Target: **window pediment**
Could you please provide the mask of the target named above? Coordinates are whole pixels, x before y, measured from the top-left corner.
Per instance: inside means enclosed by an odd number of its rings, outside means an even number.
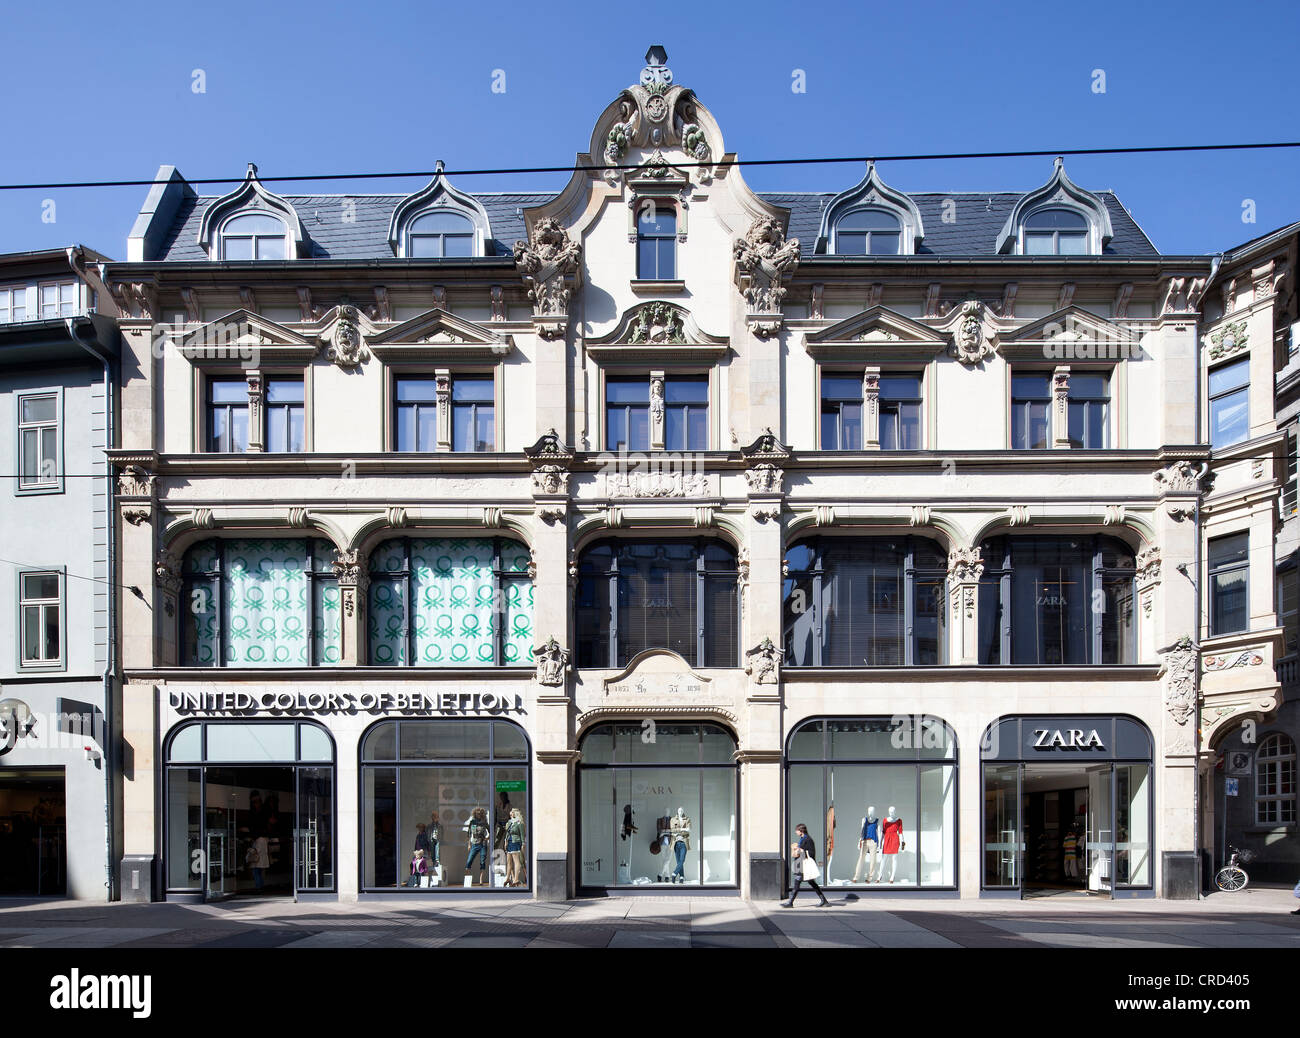
[[[587,353],[599,362],[632,359],[648,364],[656,360],[700,360],[712,363],[724,356],[730,347],[728,337],[712,335],[700,329],[690,311],[673,303],[654,301],[626,310],[615,329],[606,335],[587,340]]]
[[[437,307],[368,339],[367,344],[375,355],[388,362],[404,359],[425,360],[500,360],[514,348],[513,336],[498,334]]]
[[[297,332],[248,310],[242,308],[204,324],[181,337],[178,344],[181,354],[192,360],[246,360],[255,356],[258,361],[292,361],[309,362],[318,350],[315,343]]]
[[[1072,305],[1010,330],[1000,332],[997,337],[999,352],[1008,357],[1029,356],[1037,359],[1076,360],[1105,360],[1136,359],[1140,354],[1140,335],[1126,325],[1102,317],[1078,306]]]
[[[1114,235],[1108,209],[1099,196],[1076,185],[1067,175],[1062,158],[1057,158],[1051,178],[1041,187],[1022,196],[1013,208],[997,239],[997,252],[1002,253],[1025,253],[1025,225],[1035,217],[1044,218],[1050,210],[1076,214],[1086,220],[1088,228],[1085,254],[1099,255]]]
[[[292,258],[309,254],[311,245],[296,210],[286,199],[267,190],[258,179],[256,164],[249,163],[245,179],[235,190],[211,203],[203,213],[197,236],[198,243],[206,250],[210,258],[216,260],[225,258],[222,246],[222,236],[225,229],[233,220],[257,214],[277,219],[285,226],[286,240],[286,258]]]
[[[947,339],[932,328],[878,304],[819,331],[804,334],[804,346],[808,353],[820,359],[893,359],[916,357],[923,360],[942,351],[947,344]]]
[[[874,162],[870,162],[863,178],[858,184],[833,198],[823,213],[816,248],[817,253],[836,253],[838,228],[847,217],[851,223],[874,222],[880,224],[876,231],[888,230],[885,217],[897,222],[896,232],[900,235],[897,254],[906,255],[914,254],[925,235],[920,211],[910,197],[886,185],[877,173]]]

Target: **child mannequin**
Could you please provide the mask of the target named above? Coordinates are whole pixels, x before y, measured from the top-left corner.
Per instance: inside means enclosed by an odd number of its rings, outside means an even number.
[[[422,885],[422,879],[428,875],[428,863],[422,848],[417,848],[413,854],[407,886],[417,887]]]

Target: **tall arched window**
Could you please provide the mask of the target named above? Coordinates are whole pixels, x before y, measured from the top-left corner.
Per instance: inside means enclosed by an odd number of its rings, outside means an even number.
[[[270,538],[266,539],[213,539],[194,546],[184,555],[182,613],[182,659],[186,665],[256,667],[333,665],[340,663],[342,640],[338,581],[333,570],[335,546],[325,539]]]
[[[227,260],[274,259],[282,260],[287,258],[287,230],[283,221],[266,213],[252,212],[235,215],[225,222],[221,231],[221,258]]]
[[[717,540],[651,541],[610,539],[593,545],[581,554],[576,615],[579,667],[621,668],[642,651],[655,648],[675,651],[694,667],[736,667],[739,661],[739,607],[736,554],[732,548]]]
[[[1296,821],[1296,788],[1297,756],[1295,743],[1288,734],[1278,732],[1270,734],[1262,741],[1256,754],[1255,775],[1255,818],[1258,825],[1293,825]]]
[[[1088,220],[1079,212],[1067,209],[1054,208],[1037,211],[1024,220],[1024,255],[1082,255],[1088,253]]]
[[[835,239],[835,253],[843,255],[897,255],[900,251],[901,232],[899,219],[891,213],[877,209],[862,209],[848,213],[836,224]]]
[[[407,256],[414,258],[452,258],[469,257],[474,254],[474,227],[469,219],[454,212],[434,210],[414,219],[409,226]]]
[[[1047,665],[1124,664],[1135,660],[1135,568],[1133,552],[1123,542],[1107,537],[1006,536],[989,539],[980,546],[984,565],[979,598],[979,654],[980,664]]]
[[[834,666],[838,667],[936,665],[946,662],[945,609],[946,556],[934,542],[921,538],[855,538],[825,537],[803,541],[788,549],[783,589],[784,607],[785,659],[789,666]]]

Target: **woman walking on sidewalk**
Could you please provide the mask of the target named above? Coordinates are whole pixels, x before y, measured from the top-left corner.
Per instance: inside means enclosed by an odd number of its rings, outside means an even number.
[[[821,873],[816,861],[816,846],[808,834],[807,825],[800,823],[796,825],[797,842],[791,845],[792,863],[792,876],[795,882],[794,889],[789,900],[782,903],[783,907],[792,907],[798,895],[801,884],[806,881],[821,900],[818,907],[825,907],[830,904],[816,881]]]

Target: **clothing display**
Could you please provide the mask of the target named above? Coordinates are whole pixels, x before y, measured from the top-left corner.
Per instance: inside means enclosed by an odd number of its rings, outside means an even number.
[[[505,849],[508,853],[522,851],[524,831],[524,824],[522,820],[517,818],[512,818],[506,824],[506,842]]]
[[[677,815],[671,816],[670,831],[675,859],[675,866],[672,876],[673,882],[685,882],[684,869],[685,858],[690,846],[691,819],[679,810]]]
[[[621,840],[626,840],[633,834],[639,831],[635,824],[633,806],[628,804],[623,807],[623,818],[621,836]]]
[[[896,855],[900,852],[903,823],[901,819],[886,820],[883,824],[882,853],[886,855]]]
[[[490,867],[489,844],[489,828],[486,818],[486,810],[477,807],[465,827],[468,834],[468,855],[465,868],[467,878],[473,873],[476,860],[480,861],[479,868],[485,871]]]
[[[865,880],[869,883],[876,879],[882,864],[880,857],[880,820],[873,815],[863,816],[859,845],[860,851],[852,882],[859,883],[863,881],[862,874],[864,863],[867,867]]]

